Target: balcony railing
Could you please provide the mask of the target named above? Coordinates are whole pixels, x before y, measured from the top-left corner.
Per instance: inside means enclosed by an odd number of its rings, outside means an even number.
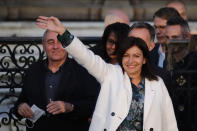
[[[42,60],[46,57],[41,44],[43,38],[39,37],[0,37],[0,91],[6,92],[6,93],[1,93],[3,96],[0,97],[0,104],[9,99],[14,97],[16,101],[19,94],[17,90],[17,89],[21,89],[23,82],[22,82],[26,71],[29,66],[34,62],[41,60]],[[23,124],[12,115],[11,111],[5,112],[0,111],[0,115],[1,119],[0,124],[0,129],[2,125],[9,125],[13,119],[14,122],[14,126],[16,126],[16,130],[19,131],[19,126],[17,126]],[[79,37],[80,40],[89,47],[94,46],[94,45],[99,43],[101,38],[97,37]],[[9,90],[7,92],[5,90]],[[12,104],[14,103],[13,101]]]
[[[0,104],[9,99],[13,97],[17,99],[20,92],[17,91],[17,89],[21,89],[23,82],[22,82],[26,71],[31,64],[39,60],[43,60],[46,57],[41,44],[42,38],[40,37],[0,37],[0,94],[3,94],[3,96],[0,96]],[[183,104],[183,107],[177,107],[178,110],[182,110],[187,109],[187,115],[186,113],[187,118],[184,119],[188,122],[184,123],[188,128],[188,130],[191,130],[191,124],[193,119],[192,116],[192,107],[195,102],[194,100],[196,97],[197,88],[196,85],[192,85],[190,79],[197,79],[192,76],[197,74],[197,70],[190,71],[186,71],[183,70],[179,71],[172,71],[171,75],[175,76],[172,82],[173,84],[172,89],[172,99],[175,100],[179,99],[181,96]],[[0,129],[4,125],[9,125],[13,121],[17,131],[19,131],[19,125],[23,124],[16,118],[12,114],[11,107],[9,111],[0,111]],[[101,38],[97,37],[79,37],[80,40],[89,47],[93,46],[99,43]],[[9,90],[5,93],[1,93],[1,90],[5,90]],[[15,102],[15,101],[11,103],[13,104]]]

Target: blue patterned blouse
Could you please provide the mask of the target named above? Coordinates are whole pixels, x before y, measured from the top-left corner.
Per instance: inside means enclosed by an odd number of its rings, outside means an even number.
[[[123,122],[121,124],[117,130],[118,131],[142,131],[143,129],[143,112],[144,104],[145,88],[145,79],[142,79],[139,85],[139,87],[137,87],[133,84],[131,82],[132,88],[133,93],[132,100],[128,115],[127,116]]]

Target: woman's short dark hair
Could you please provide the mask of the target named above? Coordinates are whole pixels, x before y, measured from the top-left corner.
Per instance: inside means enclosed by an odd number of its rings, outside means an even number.
[[[122,63],[123,56],[128,49],[132,47],[137,46],[143,53],[144,58],[146,59],[146,63],[144,65],[143,63],[142,69],[141,76],[146,78],[150,80],[158,80],[155,74],[153,73],[151,64],[150,59],[150,53],[148,49],[147,45],[144,40],[140,39],[141,38],[132,37],[128,37],[124,39],[120,45],[119,49],[118,50],[118,61],[123,70],[124,71]]]

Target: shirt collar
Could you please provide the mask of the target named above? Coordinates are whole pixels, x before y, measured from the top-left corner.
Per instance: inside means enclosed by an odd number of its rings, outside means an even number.
[[[162,48],[161,43],[158,50],[159,55],[165,56],[165,54],[162,50]]]
[[[60,72],[64,71],[63,70],[63,68],[67,60],[65,60],[65,61],[59,68],[55,73]],[[51,72],[51,71],[48,67],[48,60],[45,60],[44,63],[44,67],[47,71]]]
[[[139,84],[139,88],[144,88],[145,86],[145,78],[143,76]],[[131,84],[134,85],[132,82],[132,78],[130,78]]]

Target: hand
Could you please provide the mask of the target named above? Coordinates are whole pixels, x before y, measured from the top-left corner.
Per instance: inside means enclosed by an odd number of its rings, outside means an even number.
[[[67,107],[66,106],[70,103],[66,103],[62,101],[51,101],[47,106],[47,111],[52,114],[53,114],[53,115],[67,112]]]
[[[51,31],[56,32],[61,35],[65,32],[66,29],[62,24],[58,18],[52,16],[50,17],[43,16],[39,16],[36,21],[37,21],[36,24],[37,26],[43,29],[47,29]]]
[[[26,118],[31,118],[33,115],[33,113],[30,107],[27,103],[23,103],[19,105],[18,108],[18,113],[22,116]]]

